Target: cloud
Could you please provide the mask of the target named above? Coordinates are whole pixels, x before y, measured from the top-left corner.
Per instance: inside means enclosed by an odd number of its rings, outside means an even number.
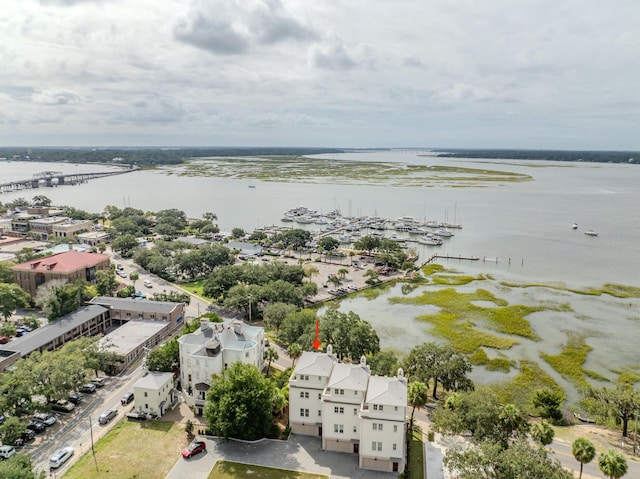
[[[44,105],[64,105],[75,104],[83,102],[84,100],[81,95],[69,90],[61,89],[56,90],[54,89],[47,89],[34,92],[31,96],[31,102]]]
[[[310,28],[290,15],[279,0],[260,0],[253,2],[241,0],[226,0],[201,3],[193,6],[186,17],[177,21],[174,28],[174,36],[177,40],[216,54],[233,55],[245,53],[253,46],[272,45],[291,40],[304,42],[317,39],[318,35]]]
[[[342,43],[334,42],[331,44],[323,45],[319,45],[311,49],[310,54],[310,60],[313,65],[321,69],[340,71],[345,70],[351,70],[358,65]]]

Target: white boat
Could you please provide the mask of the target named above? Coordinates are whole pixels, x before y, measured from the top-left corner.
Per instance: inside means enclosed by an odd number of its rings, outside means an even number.
[[[598,233],[592,230],[586,230],[584,233],[585,235],[597,237],[598,235]]]
[[[443,227],[444,228],[439,228],[434,231],[435,234],[444,238],[449,238],[453,236],[455,234],[448,229]]]
[[[443,240],[439,237],[434,235],[425,235],[417,240],[418,243],[429,246],[439,246],[443,244]]]
[[[573,223],[572,225],[572,229],[574,229],[574,230],[578,229],[578,225],[577,223]]]

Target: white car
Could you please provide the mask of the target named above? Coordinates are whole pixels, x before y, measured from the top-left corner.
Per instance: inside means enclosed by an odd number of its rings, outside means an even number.
[[[74,447],[66,447],[57,451],[50,459],[49,464],[50,468],[56,469],[62,466],[74,453]]]
[[[144,282],[144,286],[148,288],[152,288],[153,287],[153,283],[149,280],[145,280]]]
[[[17,453],[15,447],[7,445],[2,445],[4,446],[0,446],[0,460],[4,460],[8,459]]]

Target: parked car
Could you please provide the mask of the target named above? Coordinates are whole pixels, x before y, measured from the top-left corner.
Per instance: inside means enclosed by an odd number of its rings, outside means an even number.
[[[82,397],[79,393],[73,392],[75,393],[70,393],[68,397],[69,402],[75,405],[78,405],[81,401]]]
[[[32,419],[26,426],[26,428],[31,430],[35,432],[36,433],[42,433],[46,429],[46,425],[41,421],[34,419]]]
[[[0,336],[0,344],[7,344],[10,340],[10,338],[6,336]]]
[[[79,391],[83,393],[87,393],[92,394],[96,392],[96,385],[92,383],[86,383],[79,388]]]
[[[35,413],[33,416],[34,419],[41,422],[45,424],[45,426],[52,426],[57,422],[56,418],[52,415],[48,413],[44,413],[40,412],[42,413]]]
[[[141,411],[137,411],[135,410],[127,414],[127,416],[128,420],[135,421],[144,421],[148,419],[147,414]]]
[[[31,441],[35,439],[36,435],[36,434],[33,430],[29,429],[25,429],[22,433],[20,437],[20,439],[24,440],[25,441]]]
[[[0,446],[0,460],[5,460],[16,454],[16,450],[14,446],[6,445],[2,445],[4,446]]]
[[[104,377],[96,377],[91,380],[91,384],[92,382],[97,388],[101,388],[105,386],[106,382],[106,378]]]
[[[117,416],[117,411],[113,409],[109,409],[105,411],[99,416],[98,422],[102,425],[104,425],[111,421],[111,420]]]
[[[74,453],[74,447],[66,447],[60,450],[59,450],[50,458],[49,465],[51,469],[56,469],[62,466],[65,462],[69,460]]]
[[[182,451],[183,458],[187,459],[202,452],[206,452],[206,445],[205,441],[199,440],[193,440],[189,446]]]
[[[127,278],[127,275],[125,271],[121,269],[120,270],[116,270],[116,274],[119,276],[123,278]]]
[[[152,288],[153,286],[153,284],[150,280],[146,279],[148,280],[144,280],[144,286],[148,288]]]
[[[133,401],[134,399],[134,394],[130,392],[127,392],[121,399],[121,401],[120,401],[122,405],[126,405]]]
[[[51,409],[58,412],[68,413],[72,412],[75,408],[74,404],[68,400],[61,399],[57,401],[52,401],[50,404]]]

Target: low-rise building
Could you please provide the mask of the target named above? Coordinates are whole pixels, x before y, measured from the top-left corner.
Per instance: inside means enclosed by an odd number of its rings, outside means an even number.
[[[101,244],[111,242],[111,237],[109,233],[105,231],[89,231],[91,232],[81,233],[77,235],[78,243],[91,246],[97,246]]]
[[[70,238],[77,234],[92,230],[93,222],[89,220],[70,220],[63,223],[57,224],[53,226],[52,231],[53,236],[57,238]]]
[[[236,320],[230,320],[223,323],[211,323],[205,319],[201,319],[201,325],[199,329],[192,333],[181,336],[178,340],[180,352],[181,383],[184,396],[188,405],[195,408],[196,414],[201,415],[205,404],[205,396],[210,386],[213,374],[221,374],[227,367],[236,362],[241,362],[254,365],[262,370],[264,366],[264,328],[252,326]]]
[[[160,417],[172,408],[177,398],[177,392],[174,386],[174,377],[173,373],[167,372],[147,372],[144,376],[135,383],[133,387],[134,391],[134,398],[136,410],[149,414],[155,415]]]
[[[40,239],[44,241],[48,240],[53,231],[53,227],[56,225],[65,223],[69,221],[69,217],[52,216],[54,217],[46,217],[34,219],[29,221],[29,230],[33,233],[40,235]]]
[[[156,301],[144,299],[119,298],[115,297],[100,296],[91,299],[90,304],[98,304],[110,310],[110,315],[114,322],[122,324],[126,321],[135,320],[147,320],[164,321],[169,323],[169,330],[173,332],[182,326],[185,317],[186,307],[184,303]]]
[[[11,268],[13,272],[15,282],[23,289],[33,296],[39,286],[54,279],[58,279],[66,281],[73,281],[77,279],[82,279],[90,283],[96,283],[96,271],[109,269],[110,265],[109,255],[71,251],[36,259],[16,265]]]
[[[404,469],[405,453],[405,428],[407,397],[407,383],[400,368],[396,377],[372,376],[363,356],[359,364],[339,363],[333,354],[329,345],[326,353],[303,352],[290,378],[289,419],[292,432],[307,435],[322,436],[322,449],[358,454],[360,468],[388,471],[398,471]]]

